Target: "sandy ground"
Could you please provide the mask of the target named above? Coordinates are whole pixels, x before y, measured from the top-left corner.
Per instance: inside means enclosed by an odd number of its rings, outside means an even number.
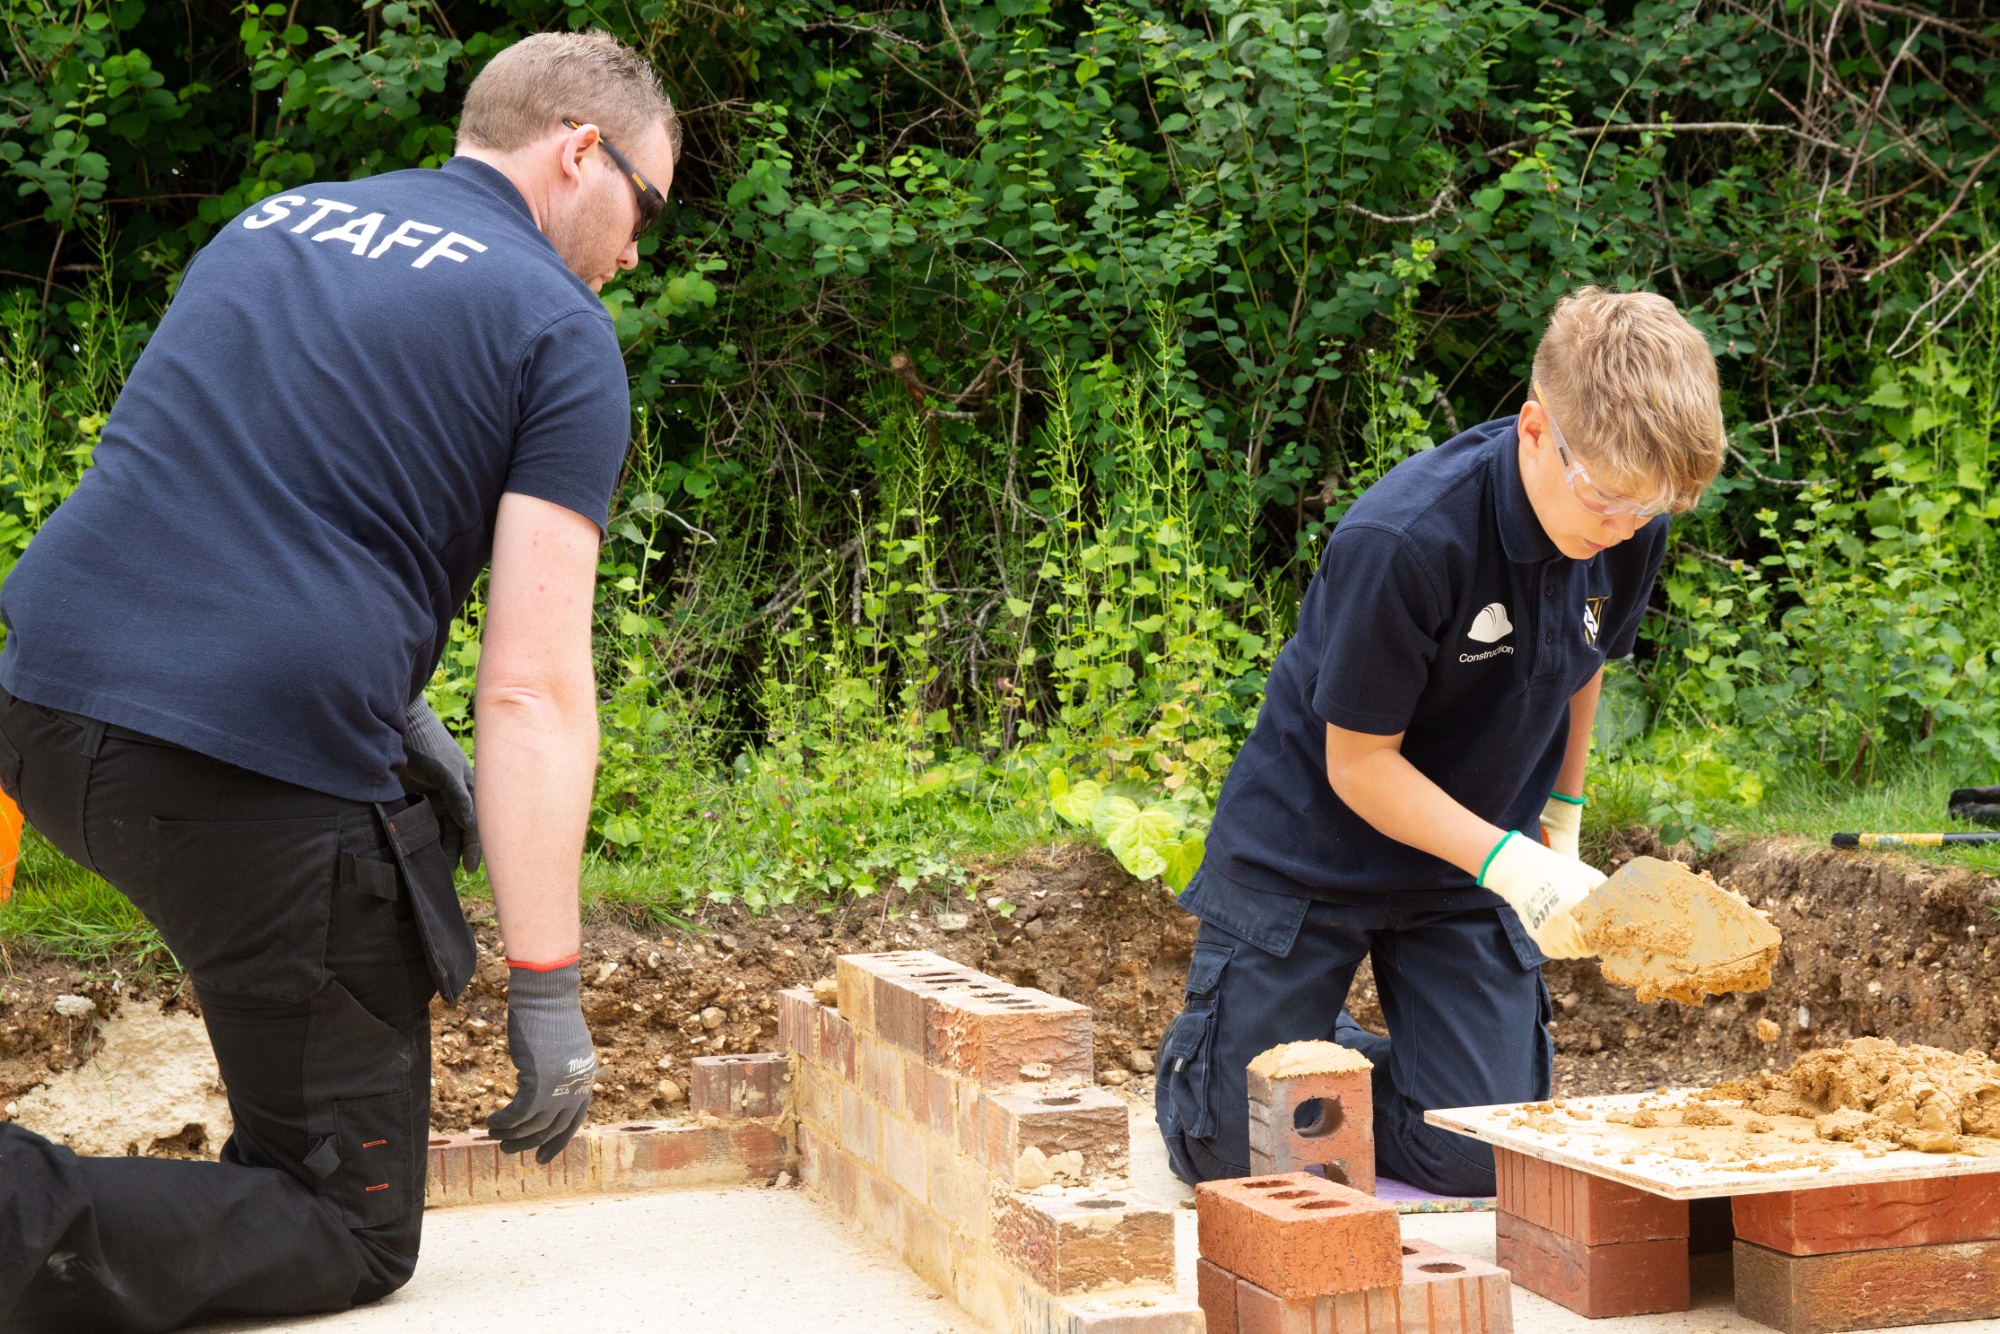
[[[145,1002],[122,1005],[111,1019],[99,1022],[99,1043],[82,1064],[51,1076],[8,1106],[10,1119],[86,1154],[106,1156],[153,1154],[180,1148],[192,1155],[212,1157],[231,1132],[232,1122],[211,1047],[201,1020],[183,1010],[169,1011]]]

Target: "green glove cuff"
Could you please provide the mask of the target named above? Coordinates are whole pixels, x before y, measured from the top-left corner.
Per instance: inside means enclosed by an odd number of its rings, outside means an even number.
[[[1586,806],[1586,799],[1580,796],[1573,797],[1559,792],[1552,792],[1549,799],[1580,807]]]
[[[1483,888],[1487,888],[1484,878],[1486,873],[1501,850],[1509,840],[1519,836],[1517,831],[1508,831],[1503,837],[1490,851],[1482,865],[1476,882]]]

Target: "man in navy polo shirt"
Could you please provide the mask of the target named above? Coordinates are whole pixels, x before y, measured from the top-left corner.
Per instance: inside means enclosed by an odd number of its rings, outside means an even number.
[[[1705,340],[1659,295],[1583,289],[1558,303],[1535,358],[1532,394],[1516,416],[1486,423],[1401,463],[1362,496],[1337,526],[1269,682],[1263,708],[1221,791],[1203,868],[1179,901],[1201,920],[1182,1011],[1160,1047],[1156,1111],[1176,1172],[1189,1182],[1248,1174],[1246,1064],[1280,1042],[1330,1038],[1372,1059],[1377,1170],[1434,1192],[1490,1196],[1495,1184],[1490,1149],[1423,1124],[1426,1109],[1542,1099],[1550,1092],[1549,997],[1538,970],[1546,958],[1588,955],[1570,911],[1606,878],[1576,858],[1587,751],[1605,660],[1630,654],[1666,544],[1667,512],[1691,507],[1718,471],[1724,441],[1714,362]],[[1362,1031],[1342,1009],[1361,958],[1371,957],[1389,1038]]]
[[[206,1317],[327,1311],[377,1299],[409,1280],[418,1256],[429,1118],[429,999],[458,997],[476,960],[452,876],[483,845],[510,969],[509,1036],[519,1092],[487,1121],[502,1148],[551,1160],[584,1122],[597,1064],[578,998],[578,878],[598,745],[589,625],[598,546],[628,443],[630,410],[622,352],[596,291],[635,259],[637,238],[662,210],[679,142],[674,111],[645,60],[600,32],[533,36],[494,56],[468,90],[456,157],[442,168],[307,185],[267,198],[228,224],[197,255],[105,425],[92,467],[6,579],[0,701],[0,783],[52,843],[126,894],[157,928],[191,978],[229,1096],[234,1128],[216,1163],[85,1157],[0,1123],[0,1331],[158,1331]],[[491,564],[475,703],[479,779],[423,699],[456,613]]]

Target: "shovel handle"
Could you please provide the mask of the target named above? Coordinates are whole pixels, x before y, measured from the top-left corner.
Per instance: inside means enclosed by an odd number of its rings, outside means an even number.
[[[1961,833],[1916,832],[1912,833],[1833,833],[1831,841],[1833,846],[1839,848],[1872,848],[1906,846],[1930,846],[1967,845],[2000,843],[2000,833]]]

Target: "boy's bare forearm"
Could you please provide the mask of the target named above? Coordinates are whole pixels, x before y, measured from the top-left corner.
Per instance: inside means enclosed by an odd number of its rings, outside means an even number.
[[[1412,765],[1399,751],[1401,736],[1381,737],[1327,727],[1327,776],[1338,798],[1385,836],[1433,854],[1476,877],[1504,831],[1468,810]]]
[[[1553,790],[1567,796],[1580,798],[1583,794],[1592,729],[1602,688],[1603,672],[1601,666],[1588,682],[1571,697],[1569,708],[1569,731],[1564,759]]]

